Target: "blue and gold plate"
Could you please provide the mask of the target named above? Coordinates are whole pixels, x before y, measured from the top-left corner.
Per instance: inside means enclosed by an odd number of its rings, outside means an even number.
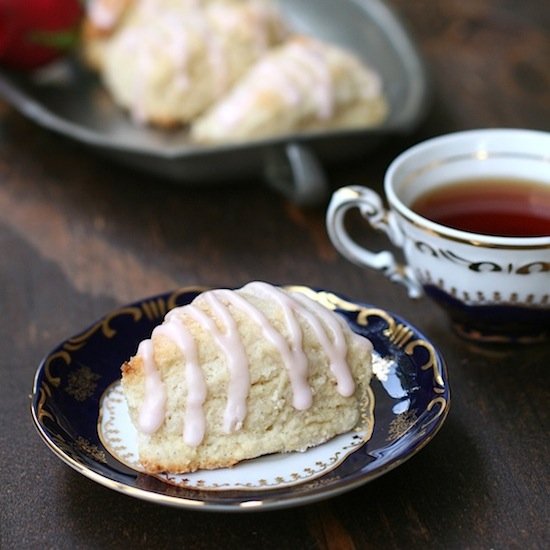
[[[83,332],[61,343],[42,360],[35,377],[31,405],[32,416],[38,432],[51,450],[67,464],[87,477],[109,488],[144,500],[196,510],[238,511],[274,509],[309,503],[337,495],[360,486],[399,465],[429,442],[441,426],[448,412],[450,395],[445,364],[440,354],[423,334],[404,320],[382,309],[353,301],[331,292],[300,286],[292,286],[327,307],[342,315],[354,331],[369,338],[374,345],[375,355],[373,363],[374,424],[366,427],[364,432],[351,432],[303,453],[276,454],[247,461],[229,469],[196,472],[192,474],[151,476],[141,472],[136,454],[134,429],[129,419],[120,387],[120,365],[136,353],[138,342],[148,337],[170,308],[190,303],[204,288],[184,288],[137,302],[109,313]]]

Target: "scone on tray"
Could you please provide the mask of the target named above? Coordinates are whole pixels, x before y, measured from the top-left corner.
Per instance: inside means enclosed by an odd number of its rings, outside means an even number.
[[[137,123],[165,128],[186,127],[193,142],[206,145],[239,142],[308,131],[375,127],[386,119],[389,109],[379,74],[350,51],[316,38],[295,34],[274,0],[90,0],[82,32],[84,57],[90,67],[97,71],[106,89],[116,104],[127,111]]]
[[[367,339],[353,333],[343,318],[298,292],[293,292],[261,282],[252,282],[237,290],[216,289],[202,293],[189,304],[170,311],[162,324],[155,328],[150,338],[140,343],[136,355],[122,366],[122,384],[132,421],[137,429],[139,457],[144,470],[149,473],[169,472],[180,473],[231,466],[243,460],[278,452],[302,451],[325,442],[339,434],[363,427],[371,421],[373,396],[370,390],[372,345]]]
[[[321,129],[371,127],[381,123],[387,115],[388,107],[382,91],[382,84],[378,75],[350,52],[339,47],[307,36],[295,36],[280,46],[273,49],[251,68],[230,92],[194,122],[191,133],[195,141],[206,143],[230,142],[261,138],[276,135]]]
[[[116,102],[128,111],[136,121],[166,127],[186,124],[217,100],[271,47],[284,39],[287,33],[285,25],[274,5],[263,0],[163,0],[134,0],[131,9],[127,8],[122,22],[118,23],[110,37],[95,44],[95,49],[88,43],[88,58],[100,68],[103,83]]]

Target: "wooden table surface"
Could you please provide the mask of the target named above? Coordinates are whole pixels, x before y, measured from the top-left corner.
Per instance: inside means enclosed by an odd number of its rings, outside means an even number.
[[[324,548],[550,548],[549,526],[548,407],[550,345],[503,350],[480,350],[464,343],[449,331],[444,314],[427,300],[409,301],[404,291],[374,273],[365,273],[336,254],[324,228],[325,207],[299,208],[255,180],[210,188],[185,188],[109,164],[78,145],[42,130],[0,101],[0,355],[1,359],[0,442],[0,548],[41,548]],[[423,330],[447,358],[453,405],[444,427],[425,449],[395,470],[347,494],[316,504],[265,513],[229,514],[185,511],[144,502],[102,487],[63,464],[40,440],[30,420],[29,399],[34,372],[42,356],[61,340],[78,332],[105,312],[139,298],[185,285],[237,286],[253,279],[324,287],[396,312]],[[430,71],[434,93],[426,120],[412,135],[392,139],[364,157],[329,169],[333,188],[356,181],[379,189],[387,164],[406,147],[431,136],[462,129],[500,126],[550,130],[550,8],[539,0],[394,0],[390,2],[410,29]],[[373,236],[375,247],[385,242]]]

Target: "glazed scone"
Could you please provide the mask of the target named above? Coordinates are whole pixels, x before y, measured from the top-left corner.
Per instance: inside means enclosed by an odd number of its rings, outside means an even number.
[[[83,58],[90,67],[96,70],[101,70],[104,64],[106,46],[111,38],[124,23],[124,22],[133,12],[138,0],[89,0],[85,6],[81,37]]]
[[[342,128],[365,128],[380,124],[387,115],[388,105],[383,93],[381,80],[376,72],[368,67],[349,51],[310,37],[296,36],[271,51],[252,67],[227,95],[194,122],[191,135],[196,142],[207,143],[234,142],[308,130]]]
[[[136,355],[122,366],[122,384],[132,421],[137,429],[140,462],[146,472],[155,473],[165,471],[178,473],[232,466],[240,461],[271,453],[301,451],[320,444],[339,434],[370,424],[374,400],[370,391],[372,344],[366,339],[353,333],[342,318],[299,292],[292,292],[261,282],[252,282],[235,291],[219,289],[201,293],[192,303],[170,311],[162,324],[155,328],[150,339],[141,342]]]
[[[222,96],[244,72],[272,46],[282,41],[287,35],[286,27],[274,4],[265,0],[164,0],[157,2],[142,0],[103,47],[101,76],[105,86],[116,102],[129,111],[135,120],[164,127],[186,124]]]

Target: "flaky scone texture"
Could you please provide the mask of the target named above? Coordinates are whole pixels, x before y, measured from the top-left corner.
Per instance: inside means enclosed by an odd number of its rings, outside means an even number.
[[[335,376],[331,370],[329,357],[319,339],[319,334],[298,307],[292,314],[301,335],[301,346],[307,360],[307,381],[312,397],[311,405],[303,411],[294,407],[294,393],[280,349],[269,340],[259,324],[250,314],[220,295],[220,299],[235,322],[248,362],[249,385],[244,420],[228,433],[223,421],[231,375],[228,366],[228,358],[212,334],[182,307],[176,313],[195,343],[196,357],[206,385],[206,398],[202,406],[206,423],[203,440],[197,445],[186,444],[183,435],[190,388],[186,375],[188,358],[176,343],[164,334],[153,334],[152,341],[154,363],[166,393],[165,415],[161,425],[153,434],[138,430],[139,459],[147,472],[187,472],[231,466],[241,461],[270,453],[300,451],[321,444],[337,435],[362,426],[370,419],[373,404],[370,390],[372,345],[368,340],[355,334],[340,320],[345,339],[346,359],[356,387],[350,396],[344,396],[338,391]],[[261,286],[250,284],[235,292],[265,317],[290,348],[295,345],[289,324],[288,311],[264,292]],[[122,366],[122,382],[132,421],[139,427],[139,416],[146,394],[146,378],[143,358],[138,354]],[[220,331],[228,330],[202,294],[192,303],[215,322]],[[319,307],[301,299],[300,303],[312,314]],[[325,322],[321,319],[320,324],[331,338]]]

